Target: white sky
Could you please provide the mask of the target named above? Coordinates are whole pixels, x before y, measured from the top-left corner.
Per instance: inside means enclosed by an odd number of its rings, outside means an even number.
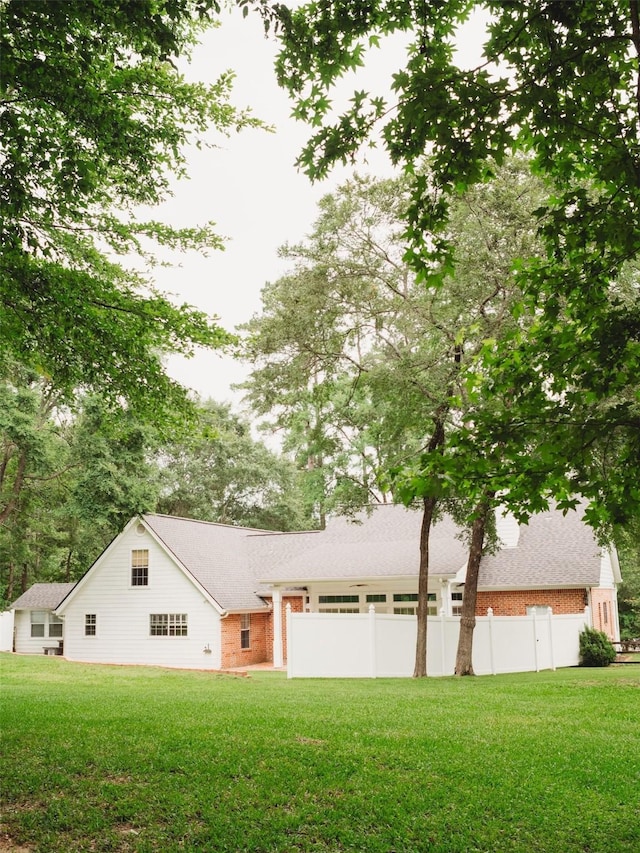
[[[244,20],[237,10],[222,18],[222,26],[206,33],[200,48],[194,54],[189,71],[190,78],[212,83],[223,70],[232,69],[237,73],[231,101],[239,107],[251,106],[253,113],[276,128],[276,133],[250,129],[222,141],[219,148],[189,151],[189,180],[177,183],[173,199],[153,214],[176,226],[190,226],[213,220],[219,233],[229,238],[226,249],[202,258],[191,252],[178,258],[180,267],[158,268],[153,276],[159,289],[220,318],[220,325],[231,331],[260,310],[260,293],[265,282],[275,280],[286,271],[285,262],[278,258],[277,250],[284,242],[299,242],[310,232],[319,199],[349,177],[349,169],[336,169],[327,181],[314,185],[293,166],[308,133],[304,125],[290,118],[291,105],[284,91],[278,88],[273,70],[275,45],[265,38],[261,22],[255,14]],[[203,397],[239,404],[240,395],[229,387],[245,378],[249,367],[213,351],[202,351],[190,360],[175,356],[167,361],[170,375]],[[358,82],[358,87],[381,94],[391,73],[402,66],[404,53],[398,43],[375,53],[375,61],[364,70],[365,84]],[[466,66],[479,63],[478,21],[467,24],[468,39],[460,43],[460,61]],[[391,171],[383,152],[370,152],[368,164],[360,163],[357,170],[381,176]],[[353,82],[344,91],[351,95]]]

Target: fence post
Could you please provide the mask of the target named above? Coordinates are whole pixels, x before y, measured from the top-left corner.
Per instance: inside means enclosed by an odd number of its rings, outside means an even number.
[[[445,612],[445,608],[441,607],[440,611],[441,639],[441,663],[442,675],[445,676],[446,674],[446,658],[445,639],[446,635]]]
[[[556,668],[555,664],[554,647],[553,619],[551,606],[548,610],[548,624],[549,636],[550,656],[550,660],[551,670],[555,672]]]
[[[286,626],[287,648],[287,678],[292,678],[292,662],[294,655],[293,651],[292,632],[291,625],[292,627],[292,612],[291,605],[288,601],[285,608],[286,616]]]
[[[370,604],[369,609],[369,642],[370,664],[370,677],[376,678],[377,674],[376,638],[376,616],[374,604]]]
[[[534,652],[535,671],[538,672],[540,671],[538,656],[538,646],[537,623],[537,610],[535,607],[533,610],[533,630]]]
[[[487,608],[489,641],[490,661],[491,671],[492,675],[496,675],[496,670],[494,654],[493,618],[493,608]]]

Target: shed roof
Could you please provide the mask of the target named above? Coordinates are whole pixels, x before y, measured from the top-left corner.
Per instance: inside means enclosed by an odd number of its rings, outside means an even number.
[[[10,605],[10,609],[21,610],[52,610],[56,608],[66,596],[74,587],[76,583],[35,583],[24,593]]]

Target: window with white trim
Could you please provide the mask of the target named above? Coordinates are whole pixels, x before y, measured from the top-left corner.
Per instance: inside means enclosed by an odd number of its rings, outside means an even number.
[[[149,554],[149,549],[133,549],[131,552],[131,586],[148,586]]]
[[[462,611],[463,591],[451,592],[452,614],[454,616],[462,616]]]
[[[324,613],[360,613],[359,603],[360,599],[359,594],[340,594],[338,595],[320,595],[318,599],[319,603],[319,612]],[[330,606],[321,606],[323,605],[332,605]]]
[[[399,615],[417,615],[418,593],[394,593],[393,598],[394,604],[393,613]],[[427,607],[427,615],[433,616],[437,614],[437,607],[436,603],[437,597],[435,593],[428,593],[427,599],[429,603]]]
[[[48,637],[62,638],[63,634],[63,620],[54,613],[49,613],[48,632]]]
[[[251,614],[241,614],[240,625],[240,645],[241,649],[246,650],[250,649],[251,637]]]
[[[30,633],[31,638],[63,638],[63,622],[61,618],[49,611],[34,611],[30,613],[31,628]]]
[[[31,637],[34,638],[45,637],[45,629],[47,621],[47,615],[45,611],[31,611]]]
[[[188,635],[188,625],[187,614],[167,613],[163,614],[150,614],[150,636],[168,636],[175,637]]]
[[[85,626],[84,630],[85,636],[96,636],[97,630],[97,614],[85,614]]]

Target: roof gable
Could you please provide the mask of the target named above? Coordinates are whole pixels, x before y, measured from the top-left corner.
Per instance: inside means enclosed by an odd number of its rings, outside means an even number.
[[[222,610],[254,610],[267,607],[256,591],[257,584],[249,564],[246,542],[249,534],[257,534],[261,532],[252,529],[163,515],[142,515],[142,520],[165,548],[208,593],[219,605]]]
[[[530,517],[529,524],[521,525],[517,547],[504,548],[497,553],[485,555],[482,559],[478,583],[479,588],[494,589],[583,586],[598,586],[600,577],[601,549],[592,530],[583,520],[584,506],[563,514],[560,510],[553,508]]]

